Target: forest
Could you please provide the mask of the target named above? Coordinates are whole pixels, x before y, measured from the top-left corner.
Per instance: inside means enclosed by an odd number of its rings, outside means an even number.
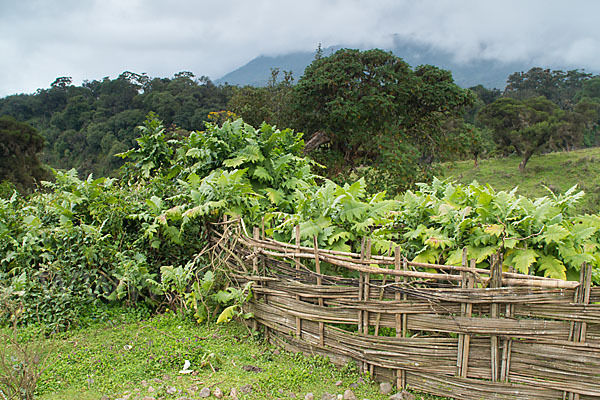
[[[26,157],[31,166],[17,173],[21,178],[9,179],[21,188],[33,189],[32,182],[43,175],[37,160],[55,169],[77,169],[79,176],[114,176],[124,161],[115,155],[135,146],[136,128],[150,111],[157,113],[172,136],[184,136],[193,131],[202,131],[212,112],[231,111],[256,128],[263,123],[302,132],[307,154],[326,167],[326,175],[341,183],[348,177],[365,177],[371,190],[386,190],[397,193],[414,186],[415,182],[430,181],[439,163],[450,160],[498,157],[515,154],[523,158],[519,168],[524,169],[532,154],[595,147],[600,140],[597,136],[600,95],[600,78],[579,70],[561,71],[536,68],[510,75],[503,90],[479,86],[463,89],[455,85],[450,72],[430,65],[412,67],[393,54],[378,50],[363,51],[343,49],[328,57],[319,54],[298,80],[286,71],[273,70],[269,83],[263,87],[216,86],[205,76],[197,78],[192,72],[179,72],[172,78],[154,78],[126,71],[114,79],[86,81],[80,86],[74,86],[70,77],[59,77],[46,89],[38,89],[37,93],[8,96],[0,100],[0,115],[31,126],[44,140],[43,147],[32,143],[16,152],[31,154]],[[2,133],[2,148],[10,148],[10,135]],[[9,175],[3,167],[0,177]]]
[[[534,199],[475,182],[464,185],[434,177],[441,161],[470,160],[476,165],[483,158],[518,155],[522,172],[533,155],[553,151],[568,151],[599,145],[600,78],[577,70],[564,72],[537,68],[509,75],[505,90],[457,87],[450,72],[430,65],[412,67],[389,52],[343,49],[325,58],[320,53],[297,81],[291,74],[275,70],[267,87],[215,86],[208,78],[181,71],[172,78],[154,78],[130,72],[77,86],[67,77],[56,78],[49,89],[0,99],[0,237],[0,325],[41,325],[45,335],[85,326],[89,318],[109,303],[132,307],[142,304],[150,310],[173,310],[199,323],[248,318],[242,307],[252,289],[230,287],[225,271],[214,267],[209,245],[210,225],[226,217],[243,219],[250,227],[265,224],[268,237],[291,243],[296,225],[302,245],[318,243],[319,247],[339,251],[359,251],[362,237],[370,237],[373,256],[398,247],[406,258],[417,262],[461,265],[463,253],[480,268],[489,268],[490,255],[502,254],[505,267],[521,273],[577,281],[583,263],[593,265],[593,283],[600,284],[600,217],[596,214],[578,214],[575,207],[585,193],[574,187],[565,192]]]

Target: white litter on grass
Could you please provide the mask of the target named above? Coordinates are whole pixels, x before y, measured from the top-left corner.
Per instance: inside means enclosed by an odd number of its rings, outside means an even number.
[[[130,345],[126,345],[125,344],[124,349],[128,351],[132,349],[132,346]]]
[[[183,369],[178,372],[181,374],[189,374],[193,372],[193,370],[189,370],[189,368],[191,365],[190,361],[186,360],[185,359]]]

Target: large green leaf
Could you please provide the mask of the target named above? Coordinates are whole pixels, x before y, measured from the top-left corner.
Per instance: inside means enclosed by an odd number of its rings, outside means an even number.
[[[233,305],[224,309],[219,316],[217,320],[217,324],[229,322],[236,314],[237,316],[237,309],[240,307],[237,305]]]
[[[342,221],[360,221],[363,216],[369,208],[369,204],[350,199],[343,202],[343,208],[340,213],[340,217]]]
[[[565,238],[569,235],[569,231],[561,225],[552,225],[547,227],[545,232],[542,234],[542,238],[544,238],[547,243],[559,243]]]
[[[261,166],[257,166],[254,171],[252,175],[260,180],[260,181],[265,182],[272,182],[273,178],[265,168]]]
[[[512,264],[516,270],[524,274],[529,274],[529,269],[531,265],[535,262],[538,256],[537,252],[531,249],[519,249],[514,251],[514,255],[512,258]]]
[[[273,204],[278,205],[283,201],[285,197],[283,193],[280,191],[276,189],[272,188],[265,188],[264,190],[266,193],[268,198]]]
[[[545,255],[538,258],[537,262],[539,270],[544,271],[544,276],[557,279],[561,279],[566,280],[566,268],[564,264],[559,260],[554,257]]]
[[[413,262],[426,263],[436,263],[438,259],[440,252],[438,249],[428,249],[419,253],[413,260]]]
[[[492,224],[485,227],[484,232],[498,237],[503,233],[505,229],[503,225],[496,224]]]

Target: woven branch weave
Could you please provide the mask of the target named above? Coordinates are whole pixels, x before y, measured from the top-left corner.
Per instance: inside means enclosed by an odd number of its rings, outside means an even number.
[[[490,270],[478,269],[464,258],[462,267],[410,263],[398,254],[389,257],[371,256],[368,241],[364,242],[361,254],[328,251],[310,247],[278,242],[261,237],[259,229],[255,228],[251,238],[236,223],[221,224],[212,237],[232,278],[239,286],[254,280],[254,297],[246,307],[254,314],[254,326],[262,325],[269,340],[291,351],[327,356],[334,364],[343,365],[354,360],[363,372],[369,372],[378,381],[393,381],[398,387],[408,387],[431,394],[469,400],[490,399],[600,399],[600,288],[591,286],[591,266],[582,265],[580,282],[570,282],[503,272],[499,255],[492,257]],[[339,275],[320,273],[324,268],[347,272]],[[437,272],[421,272],[424,267]]]

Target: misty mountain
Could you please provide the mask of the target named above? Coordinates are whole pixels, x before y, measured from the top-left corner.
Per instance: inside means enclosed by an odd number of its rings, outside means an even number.
[[[466,88],[481,84],[485,87],[503,89],[506,85],[507,76],[515,72],[526,71],[535,66],[540,66],[531,62],[514,62],[506,63],[498,61],[484,60],[473,60],[465,63],[457,61],[453,54],[427,45],[420,44],[397,38],[392,47],[383,50],[391,51],[412,66],[428,64],[437,66],[451,71],[457,84]],[[262,86],[271,78],[271,68],[277,68],[281,71],[292,71],[296,81],[302,76],[305,68],[313,61],[316,52],[297,52],[276,56],[269,56],[261,55],[252,60],[245,65],[225,75],[215,82],[219,84]],[[323,55],[327,56],[345,46],[333,46],[323,50]],[[541,66],[556,69],[569,70],[577,67],[559,66]]]

